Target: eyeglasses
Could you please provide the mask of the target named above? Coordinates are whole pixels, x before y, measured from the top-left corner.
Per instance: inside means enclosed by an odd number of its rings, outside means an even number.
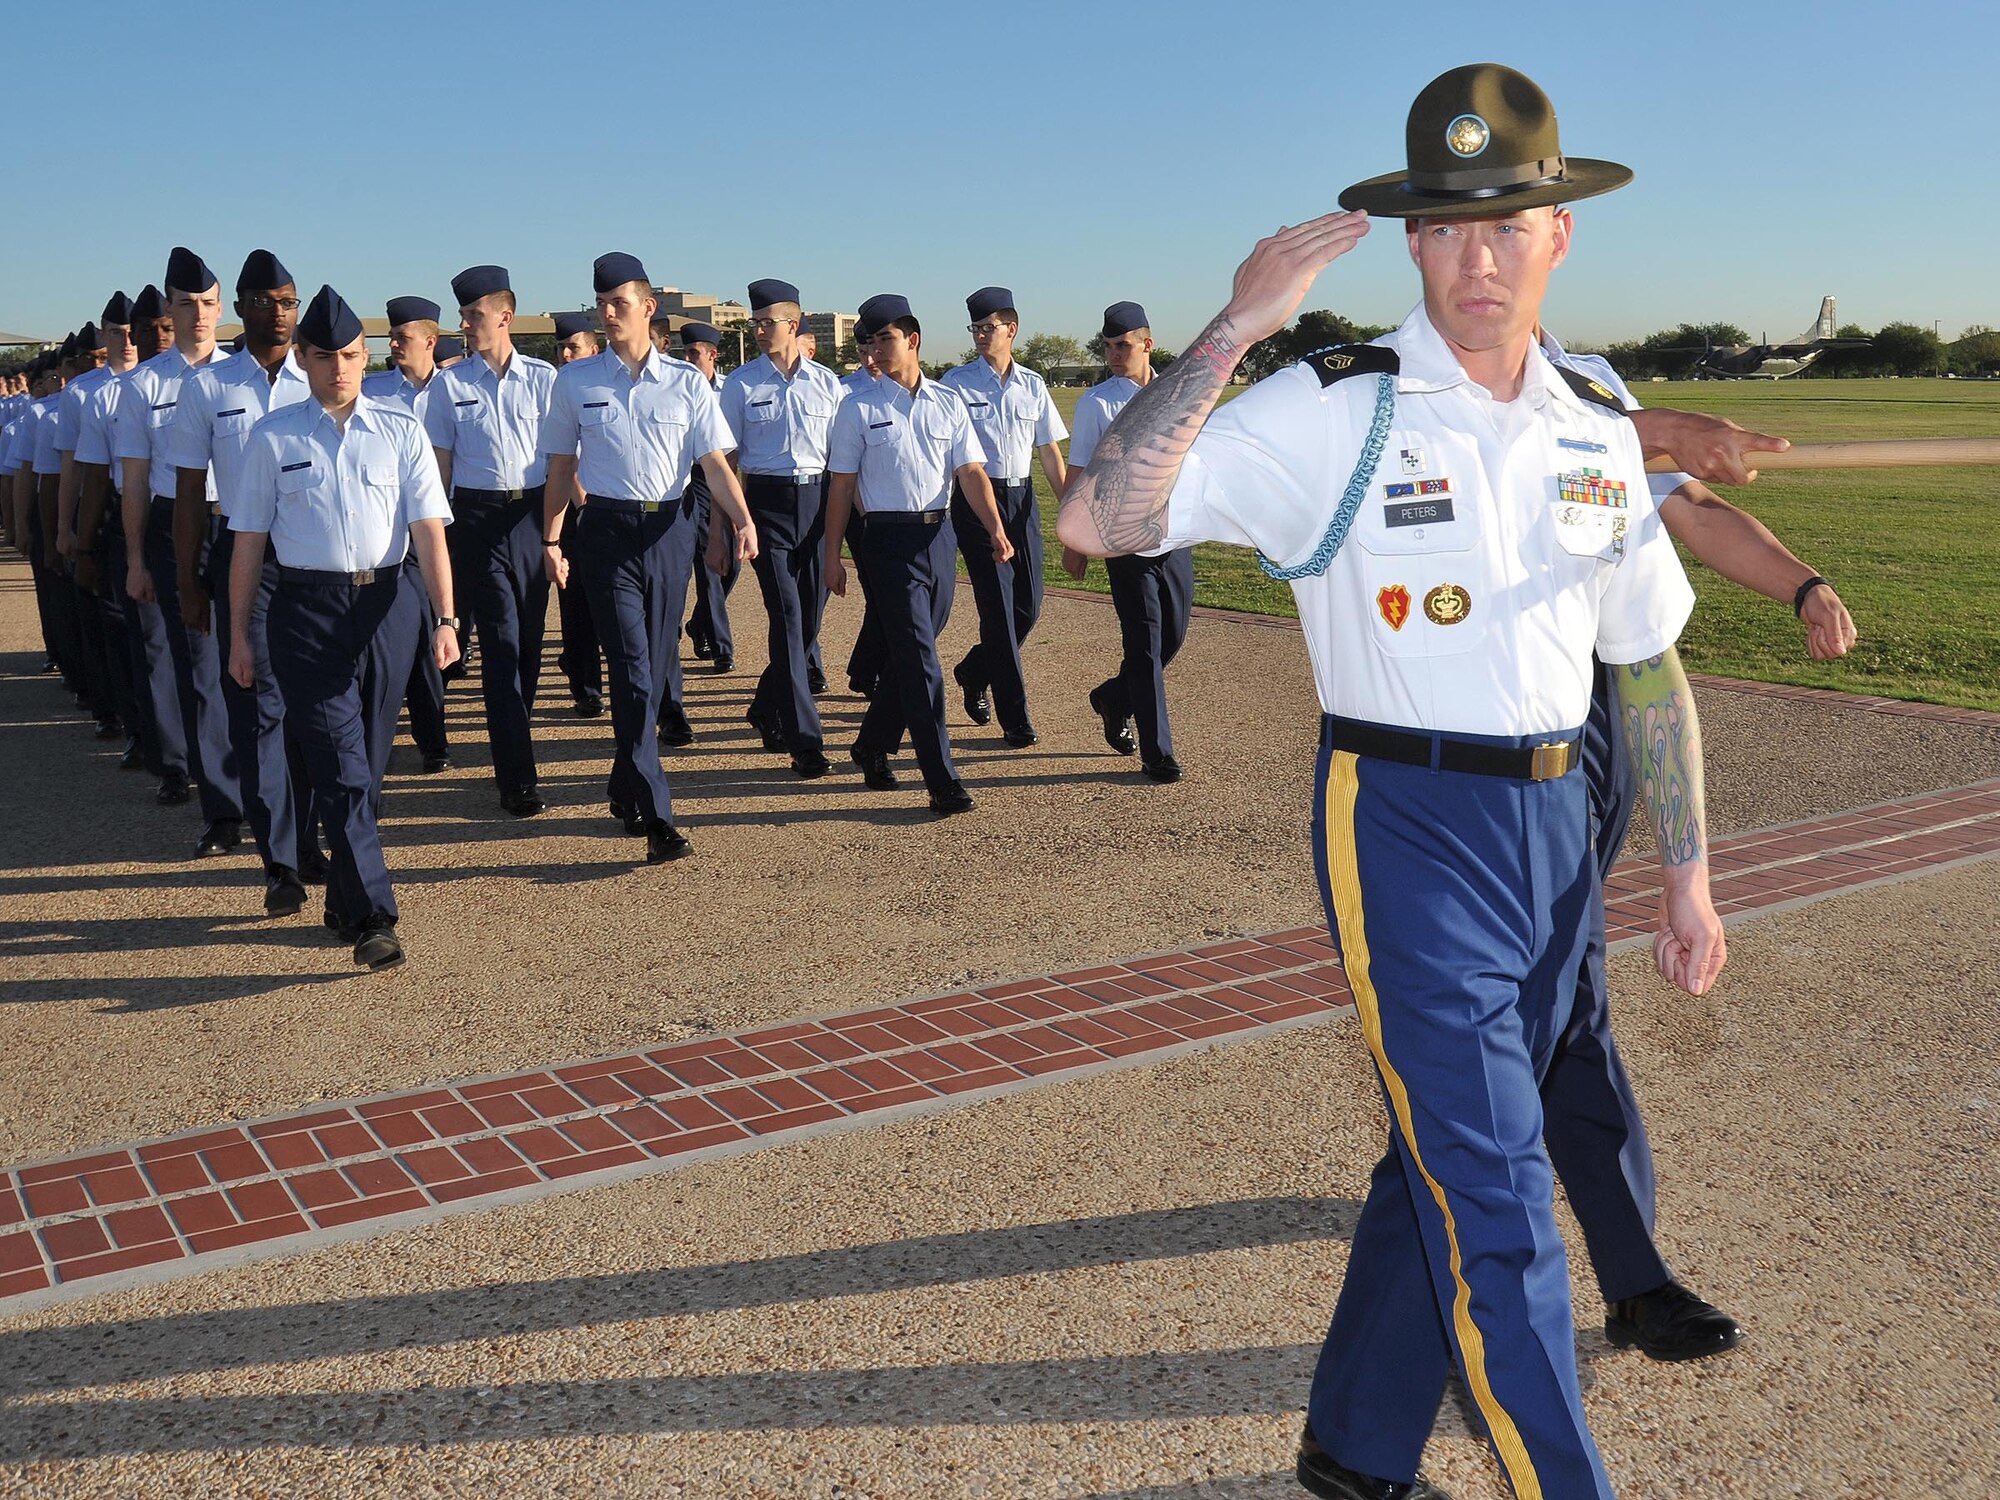
[[[1002,329],[1013,326],[1003,321],[988,321],[966,325],[967,331],[976,337],[982,335],[990,336]]]
[[[796,324],[797,320],[786,318],[752,318],[751,323],[752,331],[761,332],[771,331],[782,324]]]
[[[297,297],[273,297],[261,295],[250,295],[243,299],[247,306],[260,311],[279,310],[290,312],[297,310],[301,304]]]

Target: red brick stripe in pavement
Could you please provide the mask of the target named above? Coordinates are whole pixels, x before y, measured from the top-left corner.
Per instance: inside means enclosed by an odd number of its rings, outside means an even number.
[[[900,1107],[942,1107],[1050,1077],[1147,1062],[1199,1044],[1322,1020],[1351,1004],[1326,930],[1303,928],[600,1059],[186,1134],[0,1172],[0,1307],[21,1307],[139,1279],[196,1272],[230,1252],[283,1253],[306,1237],[558,1186],[597,1172],[660,1170],[813,1128],[866,1123]],[[2000,779],[1730,837],[1711,850],[1716,904],[1727,920],[2000,852]],[[1613,943],[1649,935],[1659,886],[1649,864],[1626,860],[1607,883],[1607,929]]]

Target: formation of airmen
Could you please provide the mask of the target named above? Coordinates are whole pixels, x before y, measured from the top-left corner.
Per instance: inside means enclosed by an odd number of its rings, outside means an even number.
[[[122,767],[152,774],[159,804],[200,803],[197,857],[231,853],[249,832],[264,867],[266,913],[289,917],[324,883],[324,922],[371,968],[404,958],[378,827],[383,784],[403,708],[427,774],[452,766],[444,703],[473,642],[500,809],[522,819],[544,812],[533,728],[551,586],[558,591],[562,670],[577,715],[611,717],[610,813],[656,863],[687,856],[660,753],[691,742],[680,638],[718,673],[735,667],[727,599],[747,563],[769,616],[768,660],[746,714],[765,747],[807,780],[833,771],[817,699],[829,691],[818,635],[829,595],[845,596],[849,554],[865,601],[846,681],[870,705],[848,755],[871,790],[899,786],[891,762],[908,738],[934,814],[975,806],[954,766],[939,651],[962,559],[979,616],[978,641],[950,671],[967,716],[1018,749],[1037,744],[1021,651],[1043,608],[1043,542],[1031,468],[1063,494],[1066,429],[1043,379],[1012,358],[1021,318],[1006,287],[985,286],[966,299],[977,356],[934,382],[922,373],[922,328],[905,297],[877,295],[858,309],[860,368],[843,378],[815,359],[796,285],[762,278],[747,288],[758,357],[718,379],[719,330],[699,322],[672,329],[636,256],[612,252],[592,265],[596,311],[555,318],[560,368],[515,349],[516,298],[506,267],[473,265],[450,280],[462,342],[442,336],[445,308],[419,295],[388,300],[389,368],[370,374],[361,320],[330,285],[304,303],[292,272],[264,248],[247,256],[234,283],[237,348],[219,348],[220,280],[197,253],[176,246],[159,285],[111,296],[98,316],[0,387],[0,529],[29,558],[48,662],[105,742],[123,740]],[[1125,655],[1119,672],[1088,694],[1108,745],[1157,783],[1179,780],[1161,682],[1190,618],[1193,567],[1184,549],[1111,566]],[[1070,457],[1084,463],[1113,416],[1153,375],[1146,312],[1128,300],[1105,309],[1108,379],[1085,396]],[[1080,580],[1088,560],[1066,550],[1063,565]]]

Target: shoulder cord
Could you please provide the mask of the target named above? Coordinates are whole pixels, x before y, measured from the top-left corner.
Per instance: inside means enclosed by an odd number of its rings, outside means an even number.
[[[1340,549],[1377,470],[1394,417],[1394,376],[1378,373],[1373,419],[1359,459],[1326,532],[1311,557],[1299,565],[1283,569],[1259,552],[1258,563],[1263,572],[1274,580],[1287,581],[1323,575]]]

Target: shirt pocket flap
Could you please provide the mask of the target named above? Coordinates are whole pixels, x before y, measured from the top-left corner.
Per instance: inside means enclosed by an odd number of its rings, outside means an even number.
[[[615,408],[607,403],[599,405],[586,405],[578,409],[577,420],[580,427],[587,428],[607,425],[615,420]]]
[[[319,484],[320,476],[317,465],[310,461],[300,461],[295,463],[282,465],[276,478],[276,490],[281,494],[301,493],[313,489]]]
[[[363,462],[359,469],[362,483],[373,486],[392,486],[398,483],[397,468],[391,461],[377,459]]]

